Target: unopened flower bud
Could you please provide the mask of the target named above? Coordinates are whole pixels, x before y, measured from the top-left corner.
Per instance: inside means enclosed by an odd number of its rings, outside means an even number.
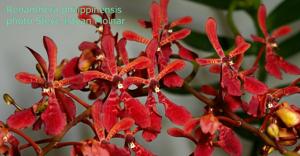
[[[18,105],[17,105],[15,101],[9,94],[5,93],[4,95],[3,93],[3,98],[6,104],[8,105],[12,105],[18,110],[22,110],[22,108]]]
[[[5,93],[4,95],[3,93],[3,98],[6,104],[8,105],[15,104],[15,101],[14,100],[9,94]]]
[[[277,124],[273,123],[269,125],[267,129],[268,134],[273,137],[276,138],[278,138],[279,134],[279,128]]]
[[[276,115],[280,118],[287,127],[292,127],[300,123],[300,114],[298,113],[289,106],[288,103],[285,102],[281,105],[283,106],[276,111]]]

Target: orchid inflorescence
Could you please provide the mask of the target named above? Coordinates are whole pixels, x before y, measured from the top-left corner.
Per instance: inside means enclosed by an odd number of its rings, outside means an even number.
[[[30,84],[33,89],[41,88],[41,99],[28,108],[23,108],[8,94],[2,95],[6,104],[16,106],[16,111],[7,118],[6,122],[0,122],[0,154],[18,156],[24,148],[33,147],[37,155],[41,156],[56,148],[71,146],[70,155],[98,156],[128,156],[132,154],[139,156],[150,156],[155,154],[141,144],[136,134],[141,133],[144,140],[150,142],[156,139],[162,131],[162,117],[168,118],[176,127],[166,130],[170,136],[187,138],[196,145],[190,155],[199,156],[211,156],[215,147],[221,148],[228,154],[234,156],[242,156],[242,144],[234,129],[241,129],[250,133],[262,140],[261,154],[266,155],[276,149],[283,154],[297,155],[300,149],[299,145],[293,150],[286,148],[296,144],[299,136],[300,124],[300,108],[287,102],[282,102],[281,98],[300,93],[299,78],[287,86],[279,88],[271,88],[257,78],[255,74],[259,67],[259,62],[262,58],[262,54],[265,53],[264,67],[268,73],[278,79],[282,79],[281,69],[288,74],[300,75],[300,68],[288,62],[276,53],[278,46],[275,39],[291,32],[290,26],[282,26],[269,34],[266,25],[266,7],[261,3],[257,15],[259,27],[262,32],[263,36],[251,36],[254,41],[262,44],[254,64],[247,69],[242,68],[244,55],[252,44],[241,35],[235,36],[235,43],[231,49],[224,51],[219,41],[217,33],[217,21],[211,17],[206,20],[205,29],[208,38],[218,57],[219,58],[204,58],[185,47],[180,40],[185,38],[191,33],[190,29],[181,27],[192,22],[192,18],[188,16],[169,22],[167,9],[169,0],[161,0],[160,3],[152,2],[150,9],[150,21],[142,20],[138,21],[141,26],[152,30],[152,38],[146,38],[132,31],[124,31],[121,39],[118,33],[114,34],[109,23],[97,23],[93,16],[99,16],[103,19],[115,19],[115,14],[109,15],[105,13],[93,12],[86,14],[78,14],[79,20],[89,20],[91,25],[95,27],[99,37],[95,42],[85,41],[79,45],[80,55],[69,59],[64,59],[57,65],[57,47],[55,43],[50,37],[44,36],[43,42],[48,58],[47,62],[37,51],[27,47],[37,62],[36,68],[39,74],[20,72],[15,76],[18,81],[25,84]],[[171,90],[178,88],[185,89],[205,104],[204,112],[193,116],[183,104],[177,104],[165,95],[165,89]],[[195,78],[198,68],[209,66],[209,71],[220,76],[218,86],[202,85],[198,91],[189,85],[191,80]],[[80,122],[89,126],[94,133],[94,137],[76,142],[60,142],[66,133]],[[139,53],[133,58],[129,58],[126,47],[127,41],[134,41],[145,45],[145,50]],[[21,130],[31,127],[34,131],[42,129],[50,138],[39,140],[33,140]],[[193,70],[191,74],[185,78],[175,72],[185,69],[185,62],[192,62]],[[89,103],[84,101],[75,95],[75,91],[89,92],[88,96],[93,102]],[[110,141],[115,138],[124,140],[124,147],[119,147]],[[78,115],[76,102],[83,107],[84,111]],[[28,143],[22,145],[16,135],[23,137]],[[255,121],[262,121],[258,128],[251,124]],[[164,108],[164,113],[157,110],[160,103]],[[147,97],[145,103],[140,100],[141,96]],[[246,100],[245,95],[250,95],[250,101]],[[89,5],[80,7],[94,9]],[[177,53],[173,52],[174,47],[178,49]],[[239,116],[242,111],[246,116]]]

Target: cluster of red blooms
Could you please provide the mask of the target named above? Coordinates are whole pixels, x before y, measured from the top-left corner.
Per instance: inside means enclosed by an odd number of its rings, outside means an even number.
[[[41,99],[29,108],[21,108],[8,94],[4,95],[5,102],[16,107],[16,111],[4,122],[0,122],[0,154],[18,156],[21,150],[32,146],[38,155],[44,155],[54,148],[72,146],[71,155],[97,156],[128,156],[132,153],[138,156],[150,156],[155,154],[145,148],[135,139],[135,135],[140,132],[145,140],[149,142],[154,141],[161,132],[163,116],[167,117],[170,121],[181,128],[172,128],[168,130],[168,134],[175,137],[184,137],[195,143],[195,149],[191,155],[198,156],[211,156],[215,147],[221,148],[231,156],[242,156],[242,146],[239,139],[232,128],[237,127],[258,136],[265,144],[261,151],[265,154],[275,149],[282,153],[292,153],[284,147],[294,145],[299,137],[300,126],[300,109],[285,102],[280,102],[281,98],[300,92],[297,79],[288,86],[283,88],[270,88],[265,84],[255,78],[254,74],[258,68],[258,61],[265,52],[265,70],[271,75],[282,80],[281,68],[285,73],[300,75],[300,69],[296,66],[287,62],[276,53],[277,44],[275,39],[290,32],[290,28],[286,26],[281,27],[273,31],[271,35],[266,30],[266,10],[264,5],[260,6],[258,13],[258,22],[264,37],[252,36],[253,41],[263,43],[254,65],[248,69],[241,69],[244,55],[251,45],[240,36],[235,37],[235,46],[228,52],[224,52],[218,40],[216,22],[212,17],[207,20],[205,28],[208,37],[219,58],[201,58],[196,54],[183,46],[179,41],[189,35],[191,31],[186,28],[176,31],[172,31],[176,27],[191,23],[193,18],[186,16],[170,22],[168,18],[167,8],[169,0],[161,0],[160,3],[153,2],[150,9],[150,21],[138,20],[141,27],[152,29],[152,38],[149,39],[131,31],[123,31],[123,38],[119,39],[118,34],[113,34],[109,24],[102,24],[95,22],[93,16],[99,16],[103,19],[112,19],[116,16],[102,13],[78,14],[80,20],[91,20],[91,25],[95,26],[100,38],[93,42],[86,41],[79,44],[80,55],[69,60],[65,59],[58,65],[57,60],[57,47],[53,40],[48,37],[43,37],[43,43],[48,56],[48,62],[36,51],[27,47],[37,61],[37,70],[39,74],[33,74],[22,72],[16,74],[16,79],[22,83],[31,85],[33,89],[41,88]],[[195,73],[186,78],[181,77],[175,72],[185,67],[185,62],[195,63],[194,67],[210,65],[209,71],[220,76],[219,88],[204,84],[198,92],[188,84]],[[164,95],[162,88],[178,88],[179,86],[185,88],[206,105],[204,113],[194,118],[184,105],[176,104]],[[87,124],[95,132],[95,137],[77,142],[60,142],[67,131],[80,122]],[[42,129],[52,138],[34,141],[20,130],[30,127],[34,130]],[[129,58],[126,48],[127,41],[134,41],[144,44],[146,48],[134,58]],[[71,92],[80,91],[89,92],[89,98],[95,101],[89,105]],[[114,138],[120,138],[124,140],[124,147],[118,147],[110,141]],[[77,116],[75,101],[85,107],[85,111]],[[249,124],[256,120],[264,121],[259,129]],[[234,113],[238,111],[244,111],[249,117],[243,119]],[[14,134],[21,136],[29,143],[21,145]],[[157,109],[157,104],[161,104],[165,107],[162,115]],[[250,101],[245,101],[243,97],[246,93],[252,96]],[[145,104],[140,101],[139,96],[147,96]],[[176,46],[179,51],[175,55],[171,46]],[[43,148],[38,144],[47,143]],[[296,146],[295,153],[299,150],[300,146]],[[94,9],[89,6],[81,6],[85,8]]]

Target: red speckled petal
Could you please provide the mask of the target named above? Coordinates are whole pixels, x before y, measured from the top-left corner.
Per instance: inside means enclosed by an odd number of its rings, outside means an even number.
[[[282,26],[276,29],[272,32],[272,37],[277,38],[284,36],[291,32],[292,30],[290,26]]]
[[[108,67],[109,70],[112,75],[117,74],[117,67],[115,57],[114,51],[115,45],[115,40],[113,36],[109,35],[105,35],[102,39],[101,45],[103,50],[104,50],[105,56],[106,57],[105,62],[107,63]]]
[[[45,126],[45,133],[49,135],[56,135],[60,134],[66,125],[66,116],[61,110],[57,100],[54,94],[51,94],[49,97],[48,101],[48,105],[45,111],[42,113],[41,118],[42,119]]]
[[[156,79],[158,81],[166,75],[177,70],[180,70],[184,68],[185,64],[182,60],[176,60],[174,61],[169,64],[161,71],[160,72],[157,76]]]
[[[170,28],[176,27],[177,26],[184,25],[188,24],[192,22],[192,17],[190,16],[186,16],[175,20],[170,23]]]
[[[222,58],[225,57],[224,51],[223,50],[218,39],[217,32],[217,26],[216,21],[212,18],[208,18],[207,23],[206,21],[206,25],[205,27],[207,35],[212,45],[216,51],[218,55]]]
[[[180,40],[188,36],[191,32],[191,30],[186,28],[184,29],[182,29],[178,31],[174,32],[169,36],[164,39],[160,42],[160,46],[162,46],[168,43],[170,43],[177,40]]]
[[[16,79],[20,82],[26,84],[33,84],[31,83],[38,84],[44,84],[45,80],[40,77],[36,75],[24,72],[19,72],[21,73],[17,73],[15,76]]]
[[[129,94],[127,92],[123,92],[121,96],[121,101],[123,101],[125,106],[125,111],[128,116],[134,119],[136,124],[142,128],[145,128],[150,126],[151,122],[150,118],[150,114],[148,110],[144,105],[142,105],[140,101],[134,98]]]
[[[150,58],[149,60],[147,57],[141,56],[131,62],[127,64],[123,67],[121,69],[119,73],[119,75],[123,75],[134,69],[143,69],[148,68],[151,64]]]
[[[160,23],[160,7],[158,3],[154,1],[154,3],[153,1],[150,9],[150,12],[149,12],[152,25],[152,32],[153,38],[158,39],[159,35]]]
[[[54,79],[55,72],[56,68],[57,60],[57,49],[56,45],[52,39],[46,36],[44,36],[43,39],[44,46],[46,50],[48,57],[48,79],[47,77],[48,82],[52,82]]]
[[[206,65],[215,64],[220,64],[222,62],[221,59],[211,59],[197,58],[196,61],[199,65],[204,65],[202,66]]]
[[[258,16],[257,14],[258,22],[259,26],[265,37],[269,36],[268,31],[267,33],[266,20],[266,8],[264,4],[261,4],[258,10]]]
[[[160,92],[157,92],[158,96],[159,102],[163,104],[165,108],[165,113],[166,117],[170,119],[174,124],[180,125],[184,125],[188,120],[192,118],[192,116],[191,114],[185,107],[177,105],[171,101]]]
[[[120,40],[119,41],[117,45],[117,50],[120,56],[121,57],[124,64],[128,64],[129,62],[128,54],[127,53],[126,46],[127,40],[124,38],[123,38]]]
[[[17,111],[7,119],[7,123],[10,128],[21,129],[26,128],[32,126],[35,121],[35,116],[31,108],[27,108],[29,109],[20,110],[22,111]]]
[[[133,127],[133,125],[135,121],[131,118],[126,117],[122,119],[117,123],[113,126],[107,135],[107,137],[106,137],[108,140],[114,136],[116,134],[121,131],[129,129],[132,125]]]
[[[267,92],[268,90],[268,86],[263,83],[259,81],[253,77],[245,77],[244,79],[244,83],[243,85],[245,90],[253,94],[263,94]]]
[[[123,37],[127,39],[128,40],[139,42],[144,44],[148,44],[150,41],[150,40],[142,36],[141,36],[134,32],[130,31],[124,31],[123,33]]]
[[[219,132],[220,130],[218,145],[227,153],[231,156],[242,156],[242,146],[238,137],[234,134],[233,130],[229,128],[224,126],[220,126]]]

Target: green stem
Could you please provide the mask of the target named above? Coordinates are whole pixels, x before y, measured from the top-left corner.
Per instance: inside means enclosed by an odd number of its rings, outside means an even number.
[[[228,9],[227,15],[227,19],[229,26],[230,27],[232,32],[235,36],[240,35],[240,33],[238,29],[237,28],[237,27],[234,22],[233,17],[233,13],[237,6],[237,0],[233,0],[235,1],[232,1]]]

